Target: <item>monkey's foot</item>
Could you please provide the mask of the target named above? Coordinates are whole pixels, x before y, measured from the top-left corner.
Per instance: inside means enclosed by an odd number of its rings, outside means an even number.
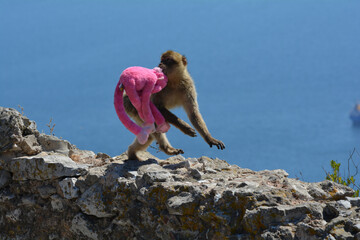
[[[184,151],[181,149],[176,149],[172,147],[161,148],[160,146],[160,148],[161,150],[168,155],[173,155],[184,154]]]

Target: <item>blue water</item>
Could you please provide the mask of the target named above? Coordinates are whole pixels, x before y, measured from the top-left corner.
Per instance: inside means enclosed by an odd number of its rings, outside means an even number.
[[[200,109],[213,136],[226,143],[226,149],[222,151],[209,147],[200,137],[192,138],[184,135],[172,126],[167,136],[174,147],[181,148],[185,151],[184,157],[199,157],[203,155],[225,159],[230,163],[255,170],[283,168],[292,176],[308,181],[319,181],[325,178],[323,167],[329,171],[329,161],[334,159],[346,166],[349,154],[354,147],[360,152],[360,129],[352,126],[348,115],[356,101],[360,99],[360,0],[340,1],[336,0],[212,1],[90,1],[0,0],[0,105],[19,109],[18,105],[23,106],[25,115],[36,121],[39,130],[49,134],[47,125],[51,117],[55,124],[54,133],[81,148],[116,155],[121,154],[133,140],[133,135],[125,129],[117,118],[113,106],[113,93],[120,74],[126,67],[137,65],[152,68],[158,64],[161,53],[171,48],[186,55],[189,63],[189,70],[197,86]],[[148,150],[162,159],[167,156],[153,149]],[[174,112],[189,122],[182,110],[178,109]],[[360,155],[354,155],[354,160],[360,164]]]

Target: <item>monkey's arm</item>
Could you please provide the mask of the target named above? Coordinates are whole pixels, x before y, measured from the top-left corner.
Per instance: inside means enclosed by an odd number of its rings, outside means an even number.
[[[186,96],[186,100],[184,104],[184,108],[191,122],[195,128],[209,145],[210,145],[211,148],[213,144],[214,145],[218,147],[217,148],[222,150],[226,148],[223,142],[212,137],[208,129],[207,128],[205,121],[203,119],[201,114],[197,103],[195,89],[193,92],[189,91],[190,93]]]
[[[196,132],[191,126],[171,112],[167,109],[163,107],[160,107],[159,110],[167,122],[171,124],[180,130],[185,134],[190,135],[188,136],[194,137],[196,136]]]

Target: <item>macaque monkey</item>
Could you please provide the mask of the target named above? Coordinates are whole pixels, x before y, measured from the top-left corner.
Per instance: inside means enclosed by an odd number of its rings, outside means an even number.
[[[197,95],[194,83],[187,69],[187,61],[186,57],[176,52],[170,50],[162,54],[159,66],[167,77],[168,78],[168,82],[165,88],[161,91],[152,95],[151,99],[154,104],[159,110],[167,122],[171,124],[186,134],[192,137],[196,136],[195,130],[188,124],[169,111],[169,109],[177,107],[183,107],[187,114],[192,124],[198,132],[211,147],[214,145],[221,150],[225,149],[223,142],[212,137],[200,113],[197,100]],[[136,140],[128,147],[128,155],[129,159],[139,159],[139,157],[135,154],[140,151],[145,151],[152,141],[156,140],[159,146],[160,150],[169,155],[175,155],[184,153],[182,149],[177,149],[172,147],[167,138],[165,133],[156,132],[151,134],[145,144],[141,144]],[[139,125],[143,122],[138,115],[136,109],[132,105],[127,96],[125,94],[124,99],[124,105],[127,112]]]

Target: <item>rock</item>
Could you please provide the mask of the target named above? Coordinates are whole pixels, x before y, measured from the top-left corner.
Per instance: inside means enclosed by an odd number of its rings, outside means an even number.
[[[50,185],[42,185],[37,188],[38,194],[39,192],[40,197],[45,199],[50,197],[52,195],[56,193],[56,188]]]
[[[331,233],[336,240],[350,240],[354,239],[353,235],[350,233],[344,230],[345,229],[341,226],[338,226],[332,230]]]
[[[98,167],[94,167],[89,169],[87,175],[81,176],[77,179],[76,183],[76,187],[78,187],[82,193],[86,191],[89,187],[100,181],[104,181],[107,170],[109,166],[102,166]],[[118,177],[120,177],[118,174],[112,181]]]
[[[156,182],[162,182],[171,181],[172,177],[170,173],[167,171],[159,171],[157,172],[148,172],[144,173],[143,178],[145,181],[145,183],[150,185]]]
[[[190,173],[190,174],[194,179],[199,180],[201,179],[203,174],[198,170],[196,169],[190,168],[188,169]]]
[[[11,180],[11,175],[8,171],[2,170],[0,170],[0,189],[7,186],[8,184]]]
[[[60,186],[62,196],[67,199],[73,199],[78,197],[79,195],[79,188],[75,186],[77,179],[75,178],[66,178],[59,182],[59,188]]]
[[[351,204],[350,201],[344,200],[338,200],[337,203],[342,207],[346,209],[350,209],[351,208]]]
[[[61,212],[64,210],[64,206],[62,198],[59,195],[55,194],[51,196],[50,195],[51,202],[51,206],[53,210]]]
[[[68,141],[60,139],[55,136],[47,135],[43,133],[39,135],[38,140],[44,151],[56,152],[57,153],[63,154],[67,156],[69,155],[70,150],[74,148]]]
[[[15,109],[0,107],[0,153],[3,152],[13,150],[19,150],[14,146],[24,141],[23,138],[29,135],[34,135],[36,136],[40,133],[36,130],[36,126],[35,122],[31,121],[27,118],[15,110]]]
[[[19,141],[18,146],[22,149],[25,154],[30,155],[34,155],[40,153],[42,149],[38,142],[36,137],[34,136],[36,135],[26,135],[28,136],[24,136],[20,142]]]
[[[346,200],[350,202],[352,207],[360,207],[360,197],[346,197]]]
[[[167,201],[166,206],[169,212],[169,214],[176,215],[190,215],[194,214],[195,210],[195,209],[197,205],[194,198],[191,193],[187,192],[183,192],[178,195],[173,197],[172,197]]]
[[[13,174],[13,180],[28,180],[33,179],[38,180],[55,179],[63,177],[71,177],[80,176],[86,174],[88,169],[87,165],[78,164],[73,161],[68,157],[58,154],[59,155],[53,154],[55,155],[45,155],[27,156],[15,158],[10,161],[6,162],[5,169]]]
[[[85,216],[84,215],[80,213],[81,214],[78,214],[73,218],[71,226],[71,231],[77,234],[80,234],[84,236],[88,239],[92,239],[95,240],[99,239],[97,234],[92,230],[94,228],[90,222],[86,220]]]
[[[108,155],[109,154],[99,152],[99,153],[96,154],[96,158],[99,159],[105,160],[110,159],[112,158]]]
[[[360,239],[360,198],[353,198],[354,191],[348,187],[328,181],[309,183],[290,178],[284,169],[256,171],[229,164],[223,160],[205,157],[185,159],[181,154],[161,161],[147,152],[140,153],[145,161],[129,160],[126,153],[112,158],[102,153],[96,155],[91,151],[77,149],[67,141],[43,134],[38,134],[34,123],[13,110],[0,107],[0,239],[182,239],[300,239]]]
[[[92,151],[75,149],[71,149],[69,152],[69,157],[74,161],[78,163],[85,164],[89,164],[95,166],[99,166],[104,165],[104,161],[100,158],[97,158],[94,152]]]
[[[83,213],[101,218],[111,217],[115,215],[115,214],[108,211],[105,202],[105,198],[103,194],[103,189],[101,185],[97,183],[98,184],[95,184],[91,187],[85,192],[80,196],[82,197],[78,199],[76,203],[81,209]]]
[[[16,222],[20,220],[20,216],[22,212],[21,211],[20,209],[15,209],[15,210],[8,212],[5,216],[5,218],[11,222]]]
[[[1,190],[0,193],[0,203],[2,203],[11,202],[9,201],[15,198],[15,195],[8,190]]]
[[[275,225],[275,226],[285,222],[288,223],[296,223],[301,221],[309,214],[316,219],[322,219],[322,209],[320,206],[311,204],[305,204],[303,205],[287,206],[265,207],[260,207],[256,209],[252,210],[246,210],[245,215],[243,219],[243,224],[245,229],[250,232],[254,233],[258,232]]]

